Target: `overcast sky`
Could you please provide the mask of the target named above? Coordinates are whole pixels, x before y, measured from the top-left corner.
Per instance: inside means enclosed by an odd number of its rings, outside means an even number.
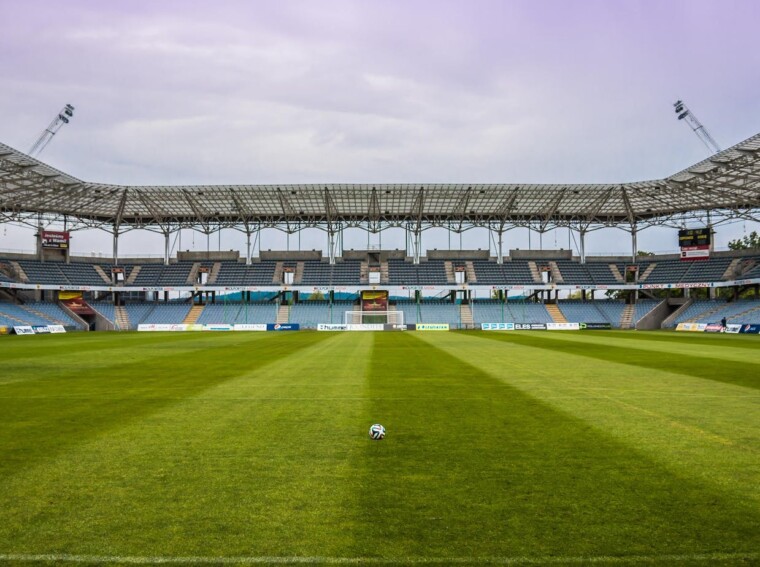
[[[398,1],[70,1],[0,0],[0,141],[26,152],[65,102],[76,106],[76,113],[39,158],[81,179],[108,183],[145,184],[368,182],[620,182],[665,177],[707,157],[709,152],[687,125],[676,120],[671,103],[682,97],[724,149],[760,132],[760,50],[757,46],[760,1],[732,1]],[[588,241],[590,252],[629,252],[626,234],[613,230],[598,233]],[[121,240],[123,253],[162,252],[162,239],[134,232]],[[676,249],[675,231],[647,230],[639,238],[639,248],[660,251]],[[73,253],[110,252],[111,242],[103,233],[77,234],[72,245]],[[31,231],[7,228],[0,235],[2,249],[33,249]],[[718,246],[756,227],[740,224],[718,231]],[[568,247],[568,234],[565,230],[543,236],[545,248]],[[484,230],[464,235],[463,248],[488,247]],[[181,247],[205,249],[205,238],[183,230]],[[222,249],[243,247],[243,238],[230,231],[222,234]],[[509,232],[509,247],[527,247],[527,230]],[[425,236],[425,247],[447,247],[448,239],[442,232]],[[285,237],[264,234],[263,248],[285,248]],[[403,234],[386,234],[382,247],[404,247]],[[324,236],[304,235],[303,248],[324,247]],[[345,247],[365,247],[366,235],[348,236]],[[214,235],[211,248],[221,245]]]

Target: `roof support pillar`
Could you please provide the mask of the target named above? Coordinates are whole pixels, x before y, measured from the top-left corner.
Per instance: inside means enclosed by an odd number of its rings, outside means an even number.
[[[412,244],[413,252],[413,264],[420,264],[421,248],[421,232],[419,229],[415,229],[413,233],[413,240]]]
[[[631,235],[632,255],[631,257],[634,264],[636,262],[637,252],[637,227],[636,223],[632,223],[631,228]]]
[[[170,249],[170,233],[167,227],[167,229],[164,233],[165,244],[164,245],[164,265],[169,265]]]
[[[579,228],[579,242],[580,264],[586,264],[585,240],[586,230],[583,228]]]
[[[117,225],[114,225],[113,240],[113,261],[114,265],[118,265],[118,248],[119,230]]]
[[[503,227],[500,227],[498,231],[498,235],[497,258],[497,264],[503,264],[504,259],[503,256]]]
[[[328,232],[328,251],[329,263],[333,266],[336,262],[336,255],[337,243],[336,232],[331,228]]]
[[[251,232],[247,225],[246,228],[246,265],[251,265]]]

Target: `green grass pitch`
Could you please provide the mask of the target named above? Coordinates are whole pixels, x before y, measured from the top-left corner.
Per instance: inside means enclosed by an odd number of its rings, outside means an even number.
[[[300,333],[102,333],[0,338],[0,564],[274,564],[278,563],[471,565],[484,564],[566,564],[747,565],[760,563],[760,337],[661,333],[589,332]],[[387,439],[373,442],[366,432],[373,422],[387,426]]]

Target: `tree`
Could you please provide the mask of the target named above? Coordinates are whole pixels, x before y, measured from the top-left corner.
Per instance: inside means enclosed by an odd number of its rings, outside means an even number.
[[[728,244],[728,249],[733,250],[760,249],[760,236],[755,230],[748,235],[746,235],[742,238],[730,241]]]

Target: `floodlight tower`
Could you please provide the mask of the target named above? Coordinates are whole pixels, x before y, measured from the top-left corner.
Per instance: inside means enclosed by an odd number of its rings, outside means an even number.
[[[674,103],[675,110],[678,120],[685,120],[694,132],[713,154],[721,151],[721,149],[706,129],[691,111],[688,109],[683,101],[679,100]]]
[[[31,148],[27,154],[33,157],[39,155],[64,124],[68,124],[74,113],[74,107],[70,104],[66,104],[64,108],[57,115],[50,124],[43,132]]]

